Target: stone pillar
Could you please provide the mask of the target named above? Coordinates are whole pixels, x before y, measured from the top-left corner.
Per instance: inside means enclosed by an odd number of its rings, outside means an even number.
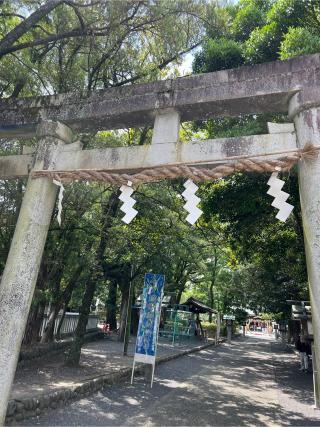
[[[180,119],[180,115],[176,110],[172,109],[165,109],[167,110],[162,110],[158,112],[155,118],[152,140],[152,144],[158,144],[172,142],[179,142]]]
[[[45,243],[55,203],[57,192],[57,186],[52,183],[52,179],[46,178],[33,179],[29,177],[14,234],[0,286],[0,426],[4,423],[7,405],[15,372],[22,340],[33,295]],[[58,122],[44,121],[38,126],[37,133],[39,141],[34,164],[34,169],[52,169],[61,146],[66,142],[70,142],[72,137],[70,129]]]
[[[320,156],[316,159],[309,160],[305,159],[300,161],[298,166],[299,178],[299,188],[304,234],[305,249],[312,313],[312,317],[316,365],[320,367]],[[294,120],[296,131],[298,148],[303,148],[306,144],[310,143],[318,147],[320,146],[320,88],[308,88],[294,95],[291,99],[289,105],[289,117]],[[320,387],[320,372],[318,372],[315,386],[317,407],[319,407]]]

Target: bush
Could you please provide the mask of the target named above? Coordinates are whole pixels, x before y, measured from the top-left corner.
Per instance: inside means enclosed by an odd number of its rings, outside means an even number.
[[[221,325],[220,334],[220,336],[225,337],[227,337],[227,328],[225,323],[224,321]],[[235,334],[237,331],[238,326],[235,321],[234,323],[233,321],[232,328],[232,334]]]
[[[193,69],[194,73],[203,73],[212,72],[225,69],[234,68],[242,65],[244,61],[242,55],[242,51],[241,44],[235,41],[223,38],[219,39],[210,39],[204,43],[202,51],[196,55],[193,65]]]
[[[249,38],[244,44],[244,56],[247,63],[250,64],[260,63],[277,59],[278,57],[278,51],[281,41],[282,34],[276,22],[268,24],[263,27],[254,29],[251,33]]]
[[[211,338],[215,338],[216,332],[216,325],[215,323],[205,322],[200,323],[202,324],[203,329],[206,329],[208,333],[208,337]]]
[[[300,27],[291,27],[288,32],[285,36],[281,44],[280,51],[280,58],[283,60],[296,56],[306,54],[310,54],[315,53],[320,51],[320,37],[311,33],[308,29]]]

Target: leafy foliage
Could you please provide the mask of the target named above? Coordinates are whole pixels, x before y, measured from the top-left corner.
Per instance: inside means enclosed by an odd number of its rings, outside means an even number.
[[[302,226],[296,170],[288,176],[284,176],[286,189],[290,194],[290,202],[295,206],[294,213],[284,225],[274,219],[275,214],[267,194],[267,176],[254,174],[239,174],[202,187],[202,206],[205,213],[204,221],[213,221],[219,224],[227,242],[230,246],[229,263],[231,271],[219,295],[220,302],[224,308],[250,308],[256,311],[267,311],[284,314],[289,310],[284,300],[292,298],[307,298],[307,279],[304,252]],[[301,54],[319,52],[319,2],[292,0],[276,0],[272,1],[244,0],[233,6],[224,9],[229,13],[230,20],[229,33],[206,42],[201,52],[197,54],[194,64],[194,72],[208,72],[225,68],[225,61],[221,59],[231,46],[238,52],[237,56],[230,55],[228,65],[231,69],[244,63],[253,64],[278,59],[285,59]],[[199,128],[211,138],[236,136],[267,133],[266,121],[287,121],[285,116],[241,116],[234,118],[215,119],[197,123],[195,127]],[[217,54],[218,46],[222,47]]]
[[[49,302],[55,311],[61,308],[81,309],[85,315],[92,301],[84,300],[89,296],[105,301],[108,307],[115,306],[118,319],[122,319],[128,299],[128,283],[133,280],[136,295],[140,293],[145,271],[162,272],[166,275],[166,292],[174,292],[178,301],[193,295],[221,312],[234,311],[240,321],[244,309],[273,313],[280,316],[287,311],[285,299],[307,299],[307,282],[296,171],[289,175],[284,176],[287,190],[295,207],[294,213],[285,225],[278,223],[269,197],[265,194],[267,177],[263,175],[237,175],[200,187],[204,215],[193,229],[185,221],[181,198],[177,197],[183,190],[181,180],[140,186],[135,193],[139,215],[128,227],[122,223],[116,189],[99,184],[74,183],[67,186],[64,200],[62,228],[57,226],[55,211],[51,223],[32,308],[36,314]],[[195,0],[144,2],[132,0],[124,2],[100,0],[89,2],[57,1],[52,9],[47,9],[53,2],[29,0],[3,1],[0,16],[0,97],[16,97],[92,90],[132,84],[177,76],[182,56],[202,43],[201,50],[196,52],[193,67],[195,73],[204,73],[277,59],[286,59],[299,54],[318,52],[320,45],[320,15],[318,2],[311,0],[242,0],[235,4],[226,6]],[[239,136],[267,133],[266,120],[287,121],[283,116],[241,116],[183,125],[180,139],[186,142],[195,137],[210,138]],[[0,182],[0,273],[4,267],[25,187],[25,182]],[[152,130],[146,127],[141,129],[127,129],[79,135],[85,149],[146,144],[150,142]],[[22,142],[2,141],[1,154],[16,154],[22,152]],[[36,140],[26,140],[23,145],[35,146]]]
[[[281,44],[280,51],[280,56],[282,60],[284,60],[296,56],[304,54],[312,54],[320,51],[320,35],[316,35],[310,32],[307,28],[299,27],[290,27],[283,40]]]
[[[202,47],[202,51],[196,54],[193,67],[195,73],[202,73],[211,72],[238,66],[244,63],[240,44],[233,40],[221,38],[222,39],[209,39]]]

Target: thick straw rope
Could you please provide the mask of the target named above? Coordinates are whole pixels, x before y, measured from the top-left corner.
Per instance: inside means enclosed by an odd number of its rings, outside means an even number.
[[[183,164],[177,164],[155,167],[151,169],[146,169],[140,172],[132,174],[120,173],[113,173],[107,170],[87,170],[83,169],[68,171],[59,171],[41,170],[32,172],[32,178],[49,177],[61,181],[79,180],[94,181],[101,181],[117,186],[125,184],[130,181],[134,184],[147,183],[159,181],[166,179],[174,179],[180,177],[189,178],[196,182],[211,181],[230,175],[236,172],[257,172],[261,173],[268,172],[273,172],[277,170],[287,171],[301,159],[312,159],[318,156],[320,148],[308,144],[302,149],[281,152],[282,157],[275,160],[258,160],[258,156],[252,157],[244,156],[228,157],[221,160],[225,162],[227,161],[230,163],[216,166],[212,168],[202,168],[199,162],[194,166]],[[264,158],[269,155],[274,157],[275,153],[263,154]],[[230,160],[237,158],[234,162]]]

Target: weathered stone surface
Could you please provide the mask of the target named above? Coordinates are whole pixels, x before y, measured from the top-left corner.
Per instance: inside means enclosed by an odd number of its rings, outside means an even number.
[[[16,406],[17,408],[16,402],[14,400],[10,400],[8,403],[7,412],[7,417],[9,417],[13,416],[16,411]]]
[[[271,134],[229,138],[215,139],[182,143],[167,142],[141,146],[120,147],[100,149],[71,151],[62,149],[57,156],[55,163],[52,169],[65,171],[79,169],[102,169],[117,172],[136,172],[143,169],[157,166],[180,163],[186,163],[192,165],[198,162],[203,166],[222,163],[223,158],[241,155],[260,156],[260,161],[265,158],[272,159],[272,156],[264,157],[265,152],[271,154],[280,151],[292,150],[296,149],[296,138],[294,132],[281,132]],[[24,165],[19,169],[16,164],[16,155],[13,160],[9,157],[0,157],[0,166],[3,159],[6,163],[6,169],[0,171],[0,178],[5,179],[10,178],[15,172],[19,177],[28,172]],[[275,154],[274,158],[280,157]],[[10,170],[11,164],[13,172]]]
[[[268,132],[271,134],[286,133],[291,132],[295,132],[294,124],[292,123],[278,123],[268,122],[267,124],[268,128]]]
[[[304,111],[309,109],[310,110],[313,108],[319,107],[320,101],[320,88],[318,84],[314,86],[310,84],[305,87],[298,93],[290,99],[289,107],[288,112],[289,117],[293,120],[296,119],[299,114]],[[296,125],[296,120],[295,123]]]
[[[231,116],[250,113],[277,112],[287,112],[289,98],[304,87],[317,86],[320,76],[320,54],[315,54],[295,58],[285,61],[279,61],[234,69],[158,82],[123,87],[80,94],[71,93],[44,97],[20,99],[1,99],[0,104],[0,136],[11,136],[27,137],[34,135],[37,123],[43,118],[59,121],[78,131],[87,131],[101,129],[111,129],[144,126],[153,123],[157,110],[173,108],[179,112],[182,121],[201,119],[220,116]]]
[[[40,397],[39,400],[39,405],[38,405],[40,409],[40,410],[46,407],[47,407],[46,401],[44,397]]]
[[[178,112],[173,109],[165,110],[160,114],[156,115],[153,129],[152,140],[152,144],[161,144],[169,142],[176,142],[179,140],[180,122],[180,116]]]
[[[12,383],[18,360],[21,344],[40,264],[58,188],[48,179],[33,180],[29,179],[20,211],[18,220],[8,256],[7,262],[2,276],[0,288],[0,328],[1,332],[0,343],[0,424],[4,421],[7,404]],[[59,138],[51,136],[52,127],[49,122],[50,136],[42,136],[36,156],[36,167],[49,168],[54,164],[59,147],[64,143],[60,138],[62,129],[66,126],[59,126]],[[46,123],[42,123],[39,129],[45,128]]]
[[[298,163],[299,191],[303,225],[305,249],[312,313],[312,323],[313,327],[315,366],[320,367],[320,270],[319,266],[320,252],[320,194],[319,190],[320,174],[320,157],[313,159],[304,159]],[[294,120],[296,129],[298,146],[302,148],[305,144],[309,143],[320,149],[320,87],[310,90],[306,90],[294,96],[290,103],[289,113]],[[315,386],[317,407],[320,405],[320,370],[317,368]]]
[[[27,398],[29,399],[24,399],[23,402],[24,407],[27,411],[28,409],[28,411],[33,409],[33,402],[32,398]]]
[[[22,402],[18,401],[16,403],[16,412],[19,413],[23,411],[24,409],[24,404]]]
[[[82,386],[80,385],[81,386],[77,386],[74,390],[74,394],[76,397],[79,393],[80,395],[82,391]]]
[[[66,400],[70,399],[72,395],[72,394],[71,390],[67,390],[64,392],[65,398]]]
[[[28,176],[33,164],[34,158],[32,155],[14,155],[10,156],[0,156],[0,175],[7,179],[12,178],[17,178],[24,177]]]
[[[14,418],[15,418],[16,421],[22,421],[24,418],[24,414],[21,412],[20,412],[16,414]]]
[[[32,409],[32,410],[25,411],[24,415],[24,419],[25,418],[35,417],[36,415],[36,410]]]
[[[6,426],[8,426],[13,425],[14,419],[14,417],[7,417],[6,420]]]

